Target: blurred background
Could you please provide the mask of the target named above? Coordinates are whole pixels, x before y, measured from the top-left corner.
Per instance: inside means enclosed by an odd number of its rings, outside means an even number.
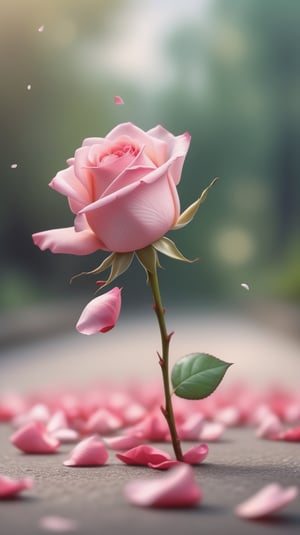
[[[187,301],[193,308],[211,304],[221,308],[252,307],[267,320],[279,310],[279,324],[289,324],[297,332],[300,295],[300,186],[299,175],[300,104],[299,32],[300,4],[297,0],[98,0],[26,0],[9,0],[0,6],[1,118],[2,140],[1,144],[0,305],[1,317],[21,318],[25,321],[24,309],[77,301],[88,302],[94,295],[95,279],[83,277],[69,284],[71,275],[96,267],[106,255],[101,253],[84,257],[57,255],[41,251],[33,245],[30,234],[41,230],[72,225],[73,219],[65,198],[46,186],[86,137],[104,136],[119,122],[130,121],[147,130],[159,123],[177,135],[189,130],[192,140],[179,189],[183,208],[192,203],[215,176],[221,177],[192,223],[181,231],[169,234],[188,258],[199,256],[201,260],[192,266],[162,258],[161,282],[164,301],[168,304],[173,300]],[[143,270],[136,265],[116,282],[123,287],[124,307],[141,306],[150,301]],[[121,95],[125,104],[117,107],[113,101],[114,95]],[[250,290],[243,288],[241,283],[248,283]],[[2,330],[7,330],[7,324],[2,320]]]

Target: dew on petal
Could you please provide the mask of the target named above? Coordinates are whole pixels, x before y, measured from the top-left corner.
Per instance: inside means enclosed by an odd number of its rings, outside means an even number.
[[[72,519],[58,516],[45,516],[40,519],[39,526],[43,529],[56,532],[68,532],[77,530],[78,526],[76,521]]]
[[[114,103],[118,105],[123,105],[124,103],[124,101],[122,97],[120,96],[115,96],[114,99]]]
[[[144,507],[172,508],[185,507],[193,507],[199,502],[202,496],[202,492],[197,484],[192,467],[182,462],[180,465],[173,468],[166,474],[162,477],[150,480],[148,479],[131,481],[125,486],[124,493],[129,502],[134,505]]]
[[[250,289],[250,288],[248,284],[246,283],[241,283],[241,287],[247,290],[248,292]]]
[[[236,507],[235,512],[238,516],[249,519],[260,518],[271,515],[274,512],[282,508],[294,500],[298,495],[298,488],[294,486],[283,488],[279,484],[273,483],[264,487],[259,491],[244,502],[240,504]]]

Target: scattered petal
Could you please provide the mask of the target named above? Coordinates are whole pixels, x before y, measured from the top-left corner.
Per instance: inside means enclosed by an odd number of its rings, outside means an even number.
[[[246,283],[241,283],[241,287],[249,291],[250,289],[249,285]]]
[[[101,408],[96,411],[92,413],[87,422],[85,429],[86,433],[93,434],[97,433],[101,435],[110,433],[119,429],[122,427],[122,423],[121,419],[105,408]]]
[[[124,104],[124,101],[121,96],[115,96],[114,99],[114,103],[118,105],[120,105]]]
[[[76,326],[77,330],[81,333],[87,335],[95,334],[100,332],[104,333],[112,329],[115,325],[119,316],[121,308],[121,288],[115,287],[110,291],[95,298],[87,304],[81,314]]]
[[[224,433],[225,429],[224,425],[219,422],[205,422],[205,423],[202,428],[200,433],[198,439],[207,442],[214,442],[219,440]]]
[[[29,478],[19,479],[13,479],[7,476],[0,475],[0,499],[7,498],[11,498],[15,496],[24,490],[30,489],[34,485],[33,479]]]
[[[181,464],[183,462],[171,459],[170,460],[166,460],[158,463],[149,462],[147,466],[150,468],[161,470],[167,470]]]
[[[262,420],[260,424],[256,430],[256,436],[260,438],[265,438],[270,439],[274,438],[274,434],[276,436],[281,431],[282,427],[282,425],[279,419],[275,414],[270,412],[270,413],[266,414],[265,418],[263,419]]]
[[[184,461],[185,462],[189,464],[198,464],[202,462],[207,456],[209,449],[207,445],[205,444],[201,444],[196,446],[195,446],[190,449],[183,455]]]
[[[293,501],[298,495],[298,488],[294,486],[285,488],[285,489],[278,484],[273,483],[264,487],[259,491],[244,502],[238,505],[235,511],[238,516],[245,518],[261,518],[269,515]]]
[[[196,505],[200,500],[202,496],[201,491],[196,482],[193,469],[187,464],[181,463],[179,466],[175,467],[168,473],[162,477],[152,480],[135,480],[128,483],[125,487],[124,492],[129,502],[135,505],[145,507],[158,507],[165,508],[191,507]]]
[[[103,439],[106,445],[110,448],[114,450],[122,450],[131,449],[135,447],[144,443],[144,439],[138,434],[134,434],[130,435],[118,436],[111,437],[107,437]]]
[[[104,465],[108,458],[108,453],[102,440],[96,436],[92,436],[83,440],[76,445],[71,452],[69,458],[62,463],[66,466],[95,466]]]
[[[291,428],[290,428],[273,435],[272,438],[276,440],[280,440],[294,442],[300,442],[300,426],[297,427]]]
[[[12,163],[10,167],[13,169],[17,168],[18,166],[18,164],[17,163],[13,163],[13,165]]]
[[[139,465],[148,466],[151,462],[151,465],[158,464],[162,462],[171,460],[171,457],[165,452],[149,445],[140,445],[125,452],[116,454],[116,457],[126,464],[131,465]]]
[[[64,532],[73,531],[77,530],[77,523],[75,520],[63,517],[57,516],[45,516],[40,519],[39,526],[44,529],[51,531],[58,532]]]
[[[56,452],[60,444],[59,440],[49,435],[46,428],[43,423],[39,422],[30,422],[16,431],[10,438],[11,443],[25,453],[38,453],[42,454],[47,453],[52,453]]]
[[[191,415],[187,416],[185,420],[179,427],[178,433],[181,440],[185,440],[189,441],[198,440],[200,431],[201,431],[203,425],[204,419],[203,414],[193,413]]]

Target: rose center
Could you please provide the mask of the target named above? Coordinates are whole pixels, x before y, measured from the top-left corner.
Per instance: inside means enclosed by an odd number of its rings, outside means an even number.
[[[129,144],[124,144],[120,145],[114,146],[99,157],[99,165],[107,165],[112,163],[118,159],[126,156],[130,156],[133,158],[138,155],[139,151],[139,147]]]

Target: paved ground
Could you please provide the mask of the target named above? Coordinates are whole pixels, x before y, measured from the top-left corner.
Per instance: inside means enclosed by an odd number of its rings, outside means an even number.
[[[156,531],[162,534],[223,534],[300,533],[300,498],[289,506],[272,522],[250,522],[234,517],[233,507],[269,482],[277,481],[284,485],[300,484],[300,465],[299,444],[265,441],[256,439],[252,431],[233,429],[226,432],[223,442],[211,444],[208,460],[195,470],[204,495],[203,501],[195,510],[169,511],[138,509],[127,504],[122,493],[123,486],[130,478],[155,477],[162,474],[145,468],[125,467],[112,454],[109,465],[99,468],[70,469],[62,465],[70,446],[64,446],[58,454],[45,456],[20,454],[9,442],[10,428],[4,424],[0,428],[0,472],[13,476],[33,476],[36,482],[35,488],[18,500],[0,503],[0,535],[33,535],[46,533],[38,524],[43,515],[59,515],[74,519],[78,522],[77,534],[131,534],[152,535]],[[126,320],[105,336],[85,337],[74,332],[16,347],[7,347],[2,353],[0,364],[0,392],[6,390],[29,391],[37,386],[59,384],[86,384],[95,379],[117,381],[132,377],[145,378],[160,377],[154,354],[159,347],[159,339],[153,317],[145,318]],[[262,387],[274,382],[292,388],[299,387],[300,367],[299,342],[277,331],[273,332],[262,325],[247,321],[240,317],[221,316],[212,314],[205,317],[194,315],[184,320],[171,317],[168,322],[170,330],[176,330],[172,343],[172,356],[174,360],[183,354],[199,350],[213,353],[236,364],[228,371],[228,383],[240,379]]]

